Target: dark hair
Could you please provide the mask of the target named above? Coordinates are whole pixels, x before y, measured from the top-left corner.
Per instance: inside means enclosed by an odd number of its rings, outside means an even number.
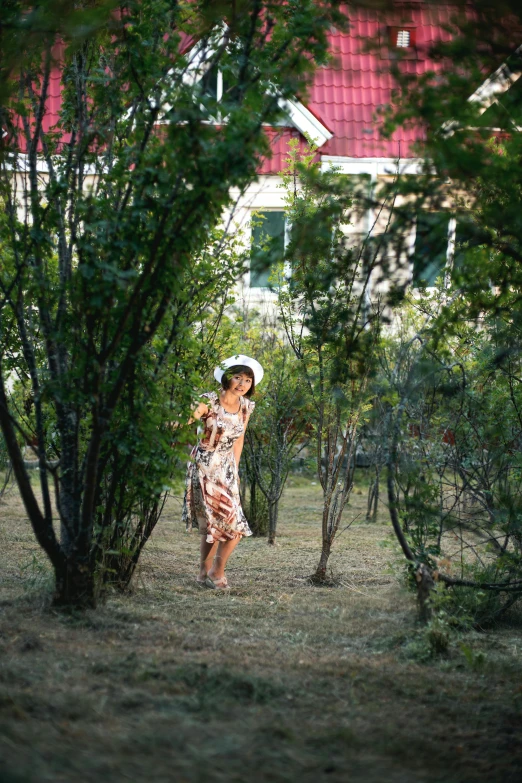
[[[230,382],[233,376],[239,374],[246,374],[252,381],[250,389],[246,392],[244,396],[249,398],[255,393],[255,378],[254,373],[251,367],[244,365],[233,365],[225,370],[222,377],[221,383],[224,390],[228,389],[230,385]]]

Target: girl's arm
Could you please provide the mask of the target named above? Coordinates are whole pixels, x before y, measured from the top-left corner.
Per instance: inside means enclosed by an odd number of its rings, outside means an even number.
[[[191,417],[188,422],[189,424],[196,420],[200,419],[209,412],[209,408],[207,404],[203,403],[200,403],[193,413]]]
[[[209,412],[209,407],[204,403],[200,403],[197,407],[193,412],[191,416],[186,423],[188,425],[192,423],[196,420],[200,419]],[[172,421],[168,423],[172,429],[175,429],[183,424],[178,421]]]

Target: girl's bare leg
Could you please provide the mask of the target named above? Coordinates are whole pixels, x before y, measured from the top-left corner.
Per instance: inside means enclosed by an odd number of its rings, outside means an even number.
[[[203,581],[212,565],[212,562],[216,554],[216,551],[218,547],[218,542],[208,543],[205,535],[201,535],[200,552],[200,569],[199,578]]]
[[[209,577],[214,580],[218,580],[223,577],[228,559],[239,542],[240,538],[236,538],[225,542],[219,542],[212,567],[208,572]]]

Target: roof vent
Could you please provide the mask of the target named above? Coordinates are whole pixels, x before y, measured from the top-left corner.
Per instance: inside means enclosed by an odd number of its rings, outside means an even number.
[[[403,50],[414,50],[416,46],[416,28],[409,26],[402,26],[398,27],[392,27],[388,28],[389,38],[389,43],[392,48],[399,48]]]
[[[402,24],[394,26],[388,26],[381,28],[379,32],[380,44],[380,58],[387,60],[421,60],[425,59],[426,55],[425,47],[422,46],[423,40],[422,32],[422,28],[418,27],[409,20],[404,20]],[[417,49],[417,45],[420,40],[421,47]],[[419,39],[417,39],[417,33],[419,30]]]
[[[396,46],[403,48],[409,47],[410,43],[410,30],[399,30],[397,33]]]

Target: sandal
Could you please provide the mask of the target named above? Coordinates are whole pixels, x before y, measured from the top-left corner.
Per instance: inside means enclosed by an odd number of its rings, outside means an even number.
[[[214,580],[211,577],[207,575],[206,581],[206,585],[212,589],[227,590],[231,589],[228,583],[226,576],[224,576],[218,579]]]
[[[207,587],[207,577],[205,576],[202,580],[200,577],[196,577],[196,584],[201,587]]]

